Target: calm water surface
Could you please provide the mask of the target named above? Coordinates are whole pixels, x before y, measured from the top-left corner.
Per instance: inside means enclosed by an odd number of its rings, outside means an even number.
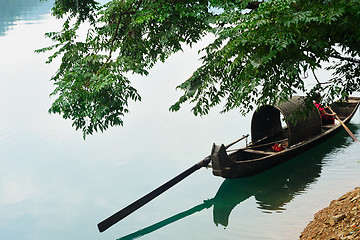
[[[192,116],[188,106],[178,113],[169,113],[168,108],[181,94],[173,89],[191,74],[198,64],[196,54],[201,45],[174,56],[165,64],[158,64],[147,78],[134,77],[134,85],[139,88],[144,102],[131,104],[131,112],[125,119],[125,126],[112,129],[103,134],[97,134],[84,141],[80,132],[75,132],[71,127],[71,123],[46,112],[51,103],[49,95],[53,88],[49,80],[56,70],[58,62],[45,66],[46,54],[40,55],[34,54],[34,50],[51,44],[42,35],[60,28],[60,24],[48,15],[52,2],[0,0],[0,173],[0,239],[26,240],[41,239],[131,239],[135,238],[152,239],[296,239],[302,230],[313,217],[315,212],[328,205],[331,200],[360,185],[360,147],[351,140],[344,131],[321,145],[286,163],[257,176],[244,179],[226,180],[212,176],[210,168],[200,170],[105,232],[100,234],[97,230],[96,224],[194,164],[210,153],[212,143],[229,143],[249,132],[251,116],[243,117],[235,111],[221,116],[215,110],[207,117],[199,118]],[[357,112],[349,128],[360,138],[360,116]]]

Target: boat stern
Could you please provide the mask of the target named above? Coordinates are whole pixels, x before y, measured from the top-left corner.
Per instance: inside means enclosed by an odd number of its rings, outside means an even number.
[[[230,171],[230,168],[234,163],[229,157],[227,153],[226,154],[226,149],[224,145],[217,145],[213,144],[211,155],[212,169],[213,175],[222,177],[226,176],[228,171]]]

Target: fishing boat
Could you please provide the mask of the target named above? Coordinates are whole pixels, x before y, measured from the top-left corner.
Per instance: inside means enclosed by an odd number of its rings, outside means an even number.
[[[251,176],[257,174],[286,161],[294,157],[315,146],[321,142],[333,136],[343,128],[352,118],[359,106],[360,101],[360,97],[351,97],[346,101],[340,102],[336,102],[330,105],[330,109],[336,113],[338,121],[334,124],[323,125],[320,113],[317,109],[309,112],[293,121],[291,117],[300,110],[305,108],[305,97],[301,96],[294,96],[287,101],[274,106],[268,105],[263,106],[254,112],[251,123],[251,143],[244,147],[231,152],[227,152],[227,148],[223,145],[213,145],[211,155],[212,171],[215,176],[219,176],[225,178],[238,178]]]
[[[313,147],[334,135],[344,127],[353,139],[357,140],[355,136],[348,130],[345,124],[349,122],[359,107],[360,97],[351,97],[345,102],[335,102],[329,109],[333,110],[337,113],[338,121],[342,124],[323,125],[321,116],[318,110],[308,111],[300,117],[293,121],[291,117],[305,107],[306,102],[304,97],[298,96],[294,96],[286,102],[273,106],[268,105],[260,107],[253,115],[251,125],[252,142],[245,147],[236,150],[228,154],[227,149],[246,137],[245,136],[228,145],[213,145],[212,151],[211,155],[206,157],[202,160],[165,183],[99,223],[98,228],[101,233],[146,204],[184,179],[196,171],[212,163],[212,170],[214,175],[226,178],[239,178],[254,175],[273,167]],[[286,146],[279,151],[275,151],[274,146]]]

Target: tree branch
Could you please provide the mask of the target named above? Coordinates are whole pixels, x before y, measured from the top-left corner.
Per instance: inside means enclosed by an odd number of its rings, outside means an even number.
[[[123,16],[128,15],[132,15],[136,13],[136,9],[137,11],[140,7],[142,2],[142,0],[139,0],[139,1],[134,11],[130,11],[130,10],[132,7],[132,5],[130,6],[128,10],[123,12],[119,13],[119,17],[118,19],[116,28],[113,36],[110,42],[108,43],[111,45],[109,55],[106,61],[107,63],[111,58],[113,49],[113,45],[115,40],[118,33],[119,27]]]
[[[318,83],[319,84],[321,84],[316,75],[313,68],[311,68],[313,74],[315,79]]]
[[[249,2],[246,8],[248,9],[252,9],[253,10],[258,8],[261,2],[257,1],[253,1],[255,2]]]
[[[337,55],[332,54],[328,55],[333,58],[335,58],[345,61],[347,61],[360,64],[360,59],[358,59],[350,57],[345,57]]]

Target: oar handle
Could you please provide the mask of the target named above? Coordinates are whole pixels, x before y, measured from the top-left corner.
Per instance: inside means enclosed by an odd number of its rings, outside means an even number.
[[[344,128],[353,140],[359,142],[359,141],[355,136],[350,130],[337,115],[332,109],[330,106],[327,106],[328,109],[334,114],[335,114],[335,118],[339,121]]]

